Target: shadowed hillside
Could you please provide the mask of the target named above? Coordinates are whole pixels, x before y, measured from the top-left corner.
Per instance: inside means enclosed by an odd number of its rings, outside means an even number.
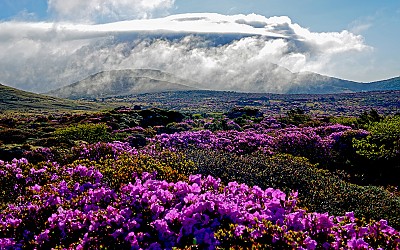
[[[0,111],[8,111],[31,112],[47,111],[78,110],[93,110],[101,108],[102,106],[98,104],[90,103],[79,102],[52,97],[48,96],[24,91],[13,88],[0,84]]]
[[[47,93],[49,95],[57,97],[73,99],[88,98],[94,98],[114,96],[134,94],[170,91],[195,90],[197,83],[190,82],[176,77],[170,74],[156,70],[142,69],[135,70],[121,70],[105,71],[92,75],[85,79],[67,86]]]

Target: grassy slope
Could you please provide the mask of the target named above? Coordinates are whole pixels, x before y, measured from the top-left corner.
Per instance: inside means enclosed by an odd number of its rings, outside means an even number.
[[[0,111],[3,112],[11,111],[26,112],[56,111],[75,110],[94,110],[104,108],[103,106],[99,104],[80,102],[52,97],[47,96],[24,91],[20,90],[0,84]]]

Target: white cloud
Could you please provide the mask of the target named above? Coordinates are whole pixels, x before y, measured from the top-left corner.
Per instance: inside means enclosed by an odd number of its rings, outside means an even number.
[[[294,23],[287,17],[273,17],[269,18],[258,15],[237,15],[229,16],[207,13],[177,15],[156,19],[137,20],[94,25],[86,24],[54,23],[28,23],[14,22],[0,23],[0,80],[10,85],[24,89],[42,92],[66,85],[103,70],[134,68],[150,68],[163,70],[200,83],[213,89],[271,92],[285,92],[292,80],[286,68],[294,72],[311,71],[340,77],[337,73],[345,75],[350,68],[353,74],[364,67],[364,61],[357,61],[358,55],[363,55],[372,49],[363,42],[363,37],[346,31],[326,33],[315,33]],[[345,57],[349,55],[353,56],[351,62]]]
[[[166,14],[169,9],[173,7],[174,3],[174,0],[89,0],[48,0],[48,11],[53,14],[61,20],[78,21],[87,21],[98,22],[113,21],[126,20],[136,18],[150,18],[158,14]]]
[[[349,29],[352,33],[357,34],[363,34],[364,32],[369,30],[373,25],[376,18],[375,16],[369,16],[355,20],[349,24]]]

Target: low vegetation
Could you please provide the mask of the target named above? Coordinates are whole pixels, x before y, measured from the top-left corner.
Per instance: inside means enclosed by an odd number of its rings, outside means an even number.
[[[400,166],[400,116],[394,112],[385,115],[373,109],[353,117],[329,116],[316,116],[298,107],[278,115],[272,115],[254,107],[246,106],[222,112],[195,114],[160,109],[120,108],[98,112],[72,114],[66,113],[54,113],[46,115],[25,115],[3,116],[0,121],[0,248],[77,249],[173,249],[247,249],[251,248],[300,249],[396,249],[400,247]]]

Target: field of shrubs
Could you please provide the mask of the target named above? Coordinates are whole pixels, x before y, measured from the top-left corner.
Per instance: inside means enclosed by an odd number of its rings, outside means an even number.
[[[225,113],[186,114],[171,110],[131,108],[123,107],[94,113],[37,115],[21,114],[0,117],[0,249],[328,249],[400,249],[400,114],[381,114],[372,108],[355,117],[327,116],[317,118],[298,108],[279,115],[270,115],[254,108],[237,107]]]

